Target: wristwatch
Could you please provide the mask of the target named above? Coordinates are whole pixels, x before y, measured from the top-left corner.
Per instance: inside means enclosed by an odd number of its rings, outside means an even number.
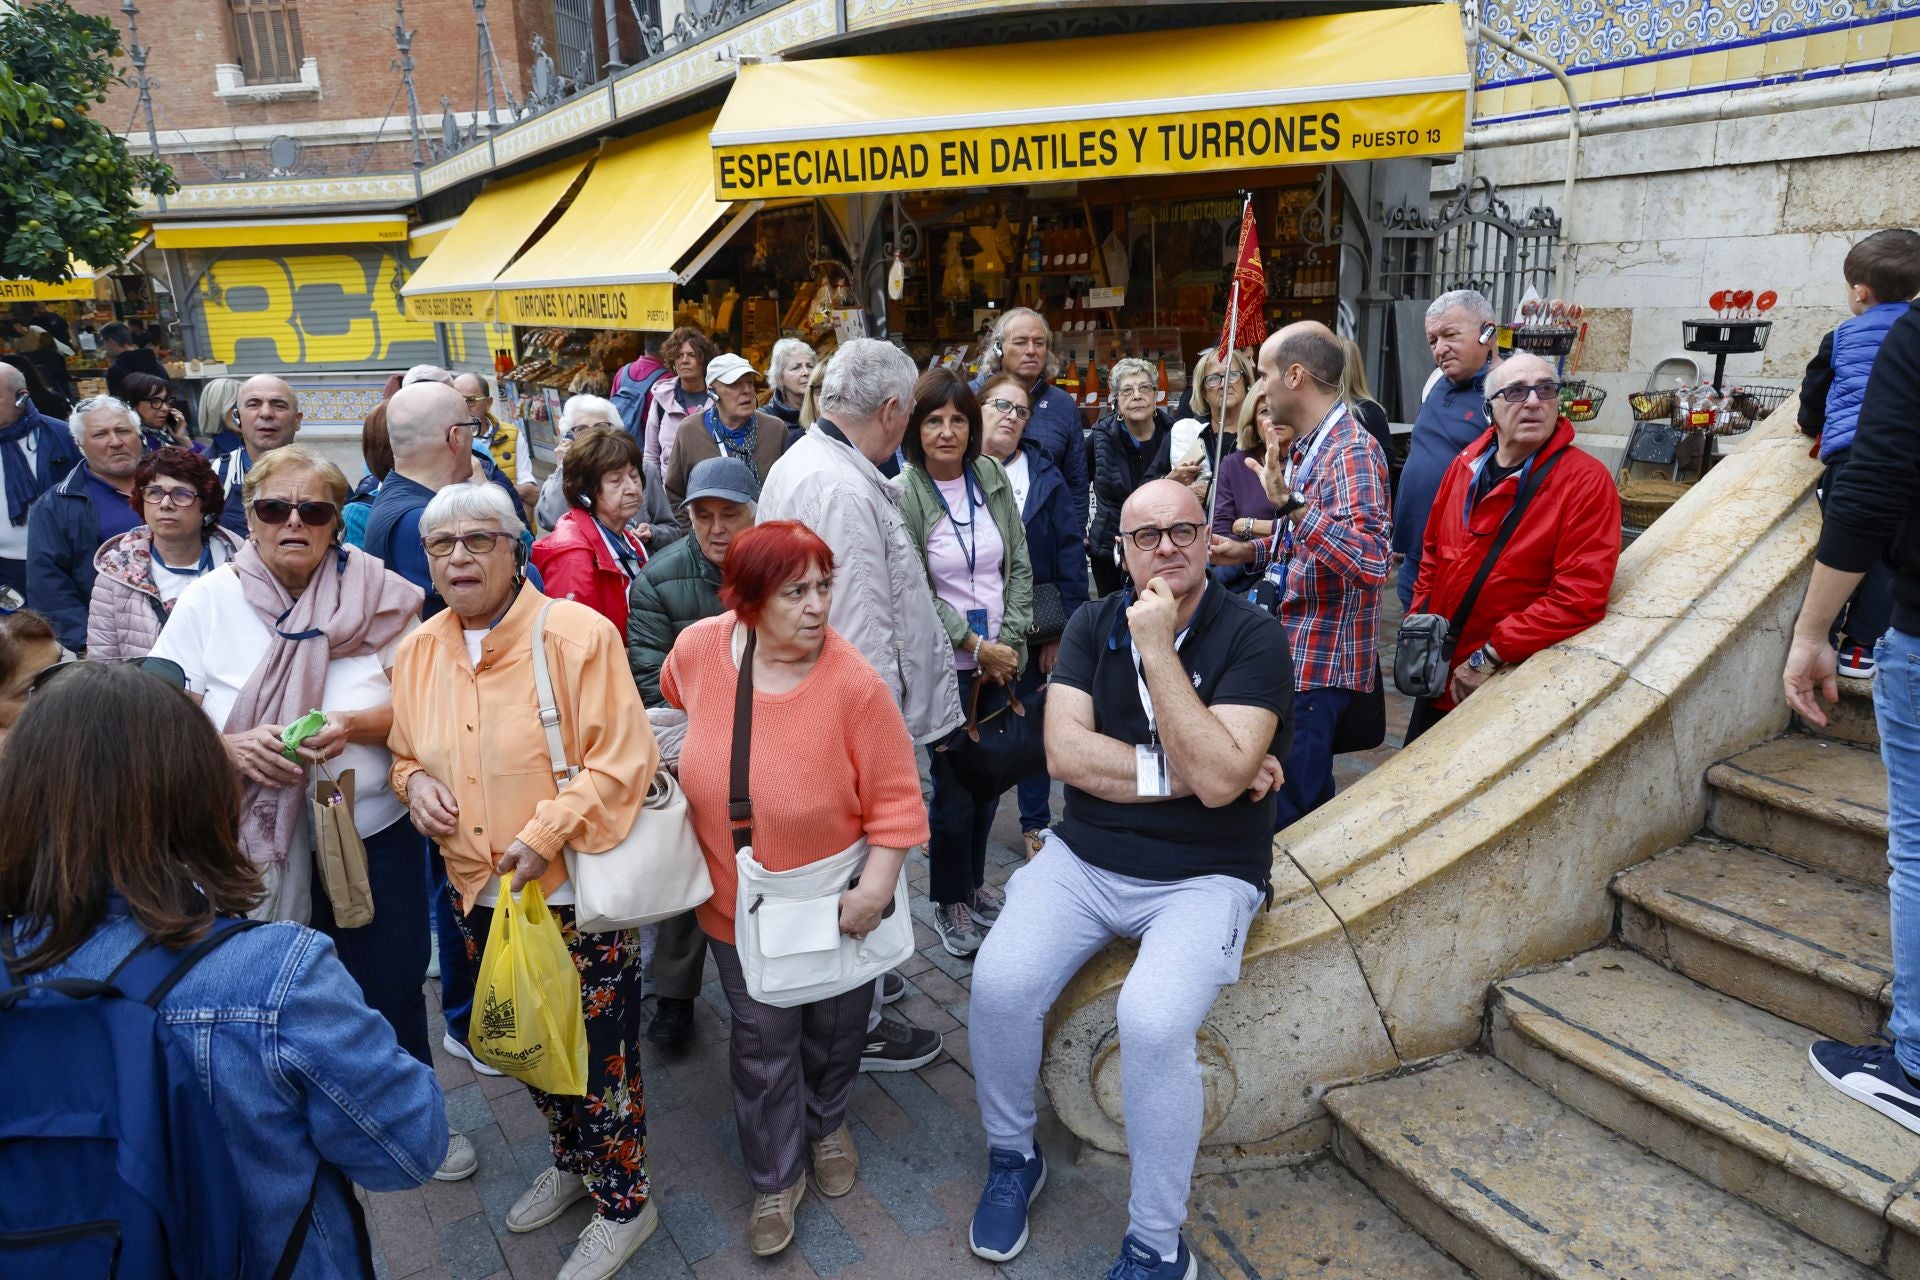
[[[1287,518],[1306,506],[1308,501],[1305,495],[1296,490],[1289,492],[1286,502],[1278,508],[1276,514],[1276,518]]]
[[[1469,669],[1475,672],[1485,671],[1490,673],[1498,671],[1504,664],[1492,656],[1483,645],[1472,653],[1467,660],[1467,665]]]

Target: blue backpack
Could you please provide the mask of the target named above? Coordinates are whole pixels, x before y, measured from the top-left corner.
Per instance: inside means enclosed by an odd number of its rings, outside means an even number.
[[[162,1000],[200,959],[259,921],[218,919],[204,940],[177,954],[143,941],[104,981],[60,977],[17,986],[4,961],[14,960],[10,920],[0,926],[0,1065],[0,1187],[0,1280],[64,1280],[238,1277],[242,1268],[242,1226],[237,1179],[224,1136],[196,1074],[189,1046],[171,1032],[157,1011]],[[285,1280],[297,1266],[312,1217],[311,1192],[273,1276]]]
[[[660,367],[641,380],[627,376],[629,365],[622,367],[616,380],[617,384],[610,398],[628,431],[636,440],[644,444],[644,430],[649,394],[657,382],[671,371],[668,367]]]

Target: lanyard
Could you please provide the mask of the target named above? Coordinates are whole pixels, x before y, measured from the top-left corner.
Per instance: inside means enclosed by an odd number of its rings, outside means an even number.
[[[1290,451],[1286,471],[1287,483],[1290,490],[1299,490],[1307,483],[1319,454],[1331,434],[1331,428],[1345,412],[1344,402],[1336,401],[1315,429],[1310,446],[1296,468]],[[1291,519],[1281,519],[1279,523],[1277,552],[1269,566],[1266,577],[1274,586],[1273,599],[1276,616],[1283,600],[1293,544],[1293,527]]]
[[[1296,470],[1290,451],[1286,469],[1287,484],[1294,488],[1300,488],[1306,483],[1318,454],[1329,436],[1329,428],[1345,411],[1344,402],[1336,401],[1315,429],[1311,445]]]
[[[616,534],[596,518],[595,522],[615,558],[616,564],[625,577],[631,582],[637,575],[644,562],[644,553],[637,554],[632,543],[628,542],[624,531]]]
[[[974,576],[977,556],[976,514],[984,504],[984,494],[977,503],[974,494],[974,479],[970,468],[963,467],[963,483],[969,510],[969,520],[963,524],[956,519],[938,482],[929,475],[935,494],[965,556],[971,582]],[[967,540],[962,544],[958,531],[964,527],[967,531]]]
[[[1145,679],[1143,663],[1138,650],[1133,644],[1129,635],[1128,641],[1133,664],[1135,668],[1138,691],[1153,742],[1157,745],[1157,719],[1148,685]],[[1187,628],[1180,631],[1174,639],[1174,648],[1177,655],[1192,631],[1194,622],[1190,622]],[[1197,622],[1199,613],[1197,608],[1194,617]],[[1203,594],[1201,605],[1205,603]]]

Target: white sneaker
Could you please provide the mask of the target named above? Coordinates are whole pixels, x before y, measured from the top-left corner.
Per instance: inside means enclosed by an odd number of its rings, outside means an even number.
[[[439,946],[437,931],[430,929],[430,953],[426,975],[427,979],[437,979],[441,978]]]
[[[505,1221],[509,1230],[516,1233],[531,1232],[556,1220],[575,1202],[588,1194],[588,1189],[581,1176],[550,1166],[540,1174],[530,1189],[517,1200],[507,1213]]]
[[[614,1222],[596,1214],[582,1232],[574,1249],[558,1274],[557,1280],[609,1280],[658,1228],[658,1213],[650,1198],[637,1218],[625,1223]]]
[[[449,1031],[443,1037],[443,1048],[450,1054],[464,1061],[478,1074],[493,1077],[500,1077],[504,1073],[479,1059],[466,1045],[455,1038]]]
[[[460,1132],[450,1132],[447,1154],[433,1176],[434,1180],[449,1182],[459,1181],[473,1176],[477,1169],[477,1154],[468,1139]]]

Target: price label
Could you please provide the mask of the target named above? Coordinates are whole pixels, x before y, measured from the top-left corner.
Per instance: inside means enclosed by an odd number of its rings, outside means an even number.
[[[1693,410],[1688,415],[1688,427],[1698,429],[1709,427],[1713,425],[1715,414],[1710,410]]]
[[[1095,287],[1088,290],[1086,306],[1090,309],[1109,309],[1121,307],[1125,302],[1125,287]]]

